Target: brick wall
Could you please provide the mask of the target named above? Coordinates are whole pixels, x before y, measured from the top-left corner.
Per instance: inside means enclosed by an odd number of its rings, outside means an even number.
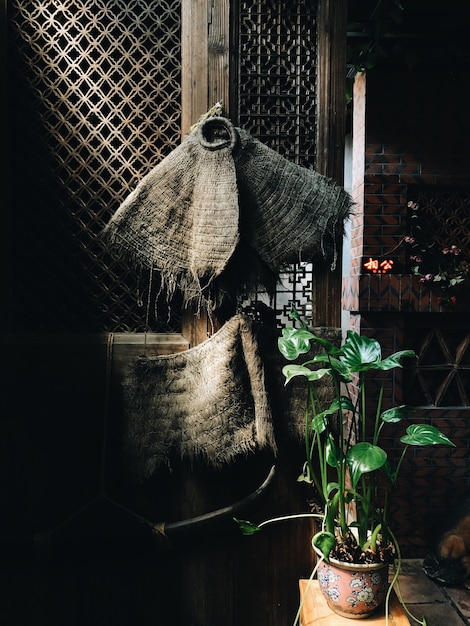
[[[441,309],[436,294],[403,269],[399,274],[365,274],[361,264],[362,257],[385,258],[392,255],[398,262],[405,263],[405,247],[400,243],[407,232],[407,201],[416,186],[470,186],[470,152],[467,146],[470,128],[465,97],[469,76],[455,73],[416,73],[388,70],[375,70],[357,77],[354,91],[352,192],[356,205],[351,227],[351,260],[343,281],[343,309],[349,312],[349,327],[380,340],[385,354],[412,347],[405,342],[414,340],[412,330],[426,316],[439,314],[436,319],[447,323],[468,318],[468,304],[459,312],[448,313]],[[455,441],[457,448],[438,447],[410,450],[402,469],[401,482],[395,501],[396,529],[405,557],[423,557],[430,547],[437,520],[470,489],[470,408],[428,407],[417,410],[413,420],[434,424]],[[407,372],[395,371],[385,394],[385,407],[405,402],[403,382]],[[407,426],[401,424],[387,433],[391,457],[397,457],[401,449],[399,438]]]

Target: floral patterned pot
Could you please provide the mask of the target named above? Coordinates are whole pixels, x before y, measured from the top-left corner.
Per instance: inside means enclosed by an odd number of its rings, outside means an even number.
[[[348,618],[358,619],[367,618],[383,604],[389,586],[388,577],[389,564],[357,564],[341,562],[330,558],[330,563],[322,562],[319,567],[317,573],[320,588],[329,606],[335,613]]]

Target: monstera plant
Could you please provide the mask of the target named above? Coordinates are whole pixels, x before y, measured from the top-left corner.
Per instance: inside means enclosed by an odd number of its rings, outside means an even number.
[[[382,401],[386,377],[382,376],[377,397],[372,400],[366,388],[369,381],[378,387],[371,374],[389,371],[402,366],[401,359],[417,357],[413,350],[403,350],[382,359],[382,350],[378,341],[349,330],[342,346],[338,347],[311,332],[295,311],[290,314],[299,324],[299,328],[285,328],[277,343],[281,352],[288,361],[297,361],[300,356],[309,353],[313,343],[321,347],[320,351],[302,363],[291,363],[282,368],[287,383],[298,375],[306,379],[308,399],[305,416],[306,461],[301,479],[313,483],[323,503],[325,512],[324,527],[314,538],[313,543],[322,553],[327,562],[331,556],[357,563],[384,561],[392,559],[395,544],[391,521],[391,497],[397,484],[403,460],[410,446],[454,445],[441,431],[429,424],[408,424],[399,441],[404,445],[396,463],[391,463],[385,448],[380,446],[381,436],[388,425],[407,421],[414,409],[406,404],[383,410]],[[326,376],[331,378],[335,392],[335,398],[327,408],[321,406],[316,389],[316,381]]]
[[[417,358],[413,350],[404,350],[383,358],[379,341],[348,330],[343,344],[338,346],[314,334],[293,309],[291,316],[297,326],[284,329],[278,341],[279,350],[289,363],[282,368],[287,386],[295,377],[302,377],[306,382],[305,433],[306,459],[299,479],[312,484],[323,506],[322,527],[313,537],[312,544],[326,567],[333,562],[353,564],[356,572],[367,565],[388,565],[400,556],[399,546],[393,531],[392,495],[397,485],[403,461],[410,447],[442,444],[448,446],[454,445],[443,433],[433,426],[425,423],[408,423],[414,408],[406,405],[383,408],[384,387],[387,382],[387,372],[401,367],[404,358]],[[403,447],[397,459],[392,460],[380,442],[388,426],[403,422],[404,426],[400,441]],[[319,382],[328,377],[334,391],[332,401],[327,407],[320,401],[318,390]],[[243,533],[251,534],[269,521],[258,526],[245,522],[238,522]],[[334,594],[337,595],[336,577],[328,570],[325,576],[325,588],[334,579]],[[347,599],[351,605],[356,604],[357,597],[349,589]],[[370,601],[370,608],[375,609],[381,601]],[[388,566],[383,578],[388,586]],[[377,390],[376,398],[368,389]],[[374,585],[369,581],[367,590]],[[367,595],[362,588],[362,598]]]

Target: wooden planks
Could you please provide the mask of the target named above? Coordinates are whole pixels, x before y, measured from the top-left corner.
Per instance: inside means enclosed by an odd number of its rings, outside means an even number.
[[[318,120],[316,169],[319,173],[331,177],[339,184],[343,184],[344,146],[346,115],[345,77],[346,57],[346,30],[347,2],[343,0],[324,0],[318,3]],[[341,250],[339,250],[336,269],[331,271],[329,266],[317,269],[314,274],[313,292],[312,321],[313,326],[341,326],[341,287],[342,283],[341,258]],[[344,41],[344,46],[338,43]]]
[[[225,114],[228,115],[230,72],[229,73],[230,9],[229,0],[182,0],[182,138],[186,135],[190,127],[217,102],[222,101]],[[199,312],[190,307],[183,312],[182,333],[192,347],[202,342],[218,328],[219,323],[227,320],[209,320],[204,310]]]

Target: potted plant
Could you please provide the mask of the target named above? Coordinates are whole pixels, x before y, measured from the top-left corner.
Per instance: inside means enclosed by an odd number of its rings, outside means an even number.
[[[324,511],[322,529],[314,535],[312,542],[321,562],[317,573],[320,585],[330,607],[336,612],[349,617],[366,617],[383,603],[388,586],[388,565],[396,559],[400,562],[399,546],[392,529],[391,501],[403,460],[410,446],[454,445],[442,432],[429,424],[410,424],[401,438],[403,449],[397,462],[392,464],[380,442],[383,431],[387,426],[408,419],[414,409],[405,405],[382,410],[384,378],[370,415],[367,410],[366,389],[371,373],[385,372],[401,367],[402,358],[416,356],[412,350],[399,351],[383,359],[379,342],[349,330],[341,348],[313,334],[294,309],[290,315],[300,327],[284,329],[278,343],[280,352],[290,362],[282,369],[287,385],[295,377],[304,377],[307,388],[307,400],[305,412],[305,431],[306,459],[300,479],[312,483],[322,502]],[[322,406],[318,398],[316,382],[328,376],[333,384],[334,398],[329,407]],[[345,569],[351,569],[350,578],[341,591],[339,578]],[[242,532],[250,534],[260,527],[239,521]],[[312,356],[311,350],[313,344],[322,349]],[[306,361],[299,363],[301,355],[307,355]],[[378,597],[372,597],[372,591],[378,591]],[[398,577],[398,567],[393,583]]]

